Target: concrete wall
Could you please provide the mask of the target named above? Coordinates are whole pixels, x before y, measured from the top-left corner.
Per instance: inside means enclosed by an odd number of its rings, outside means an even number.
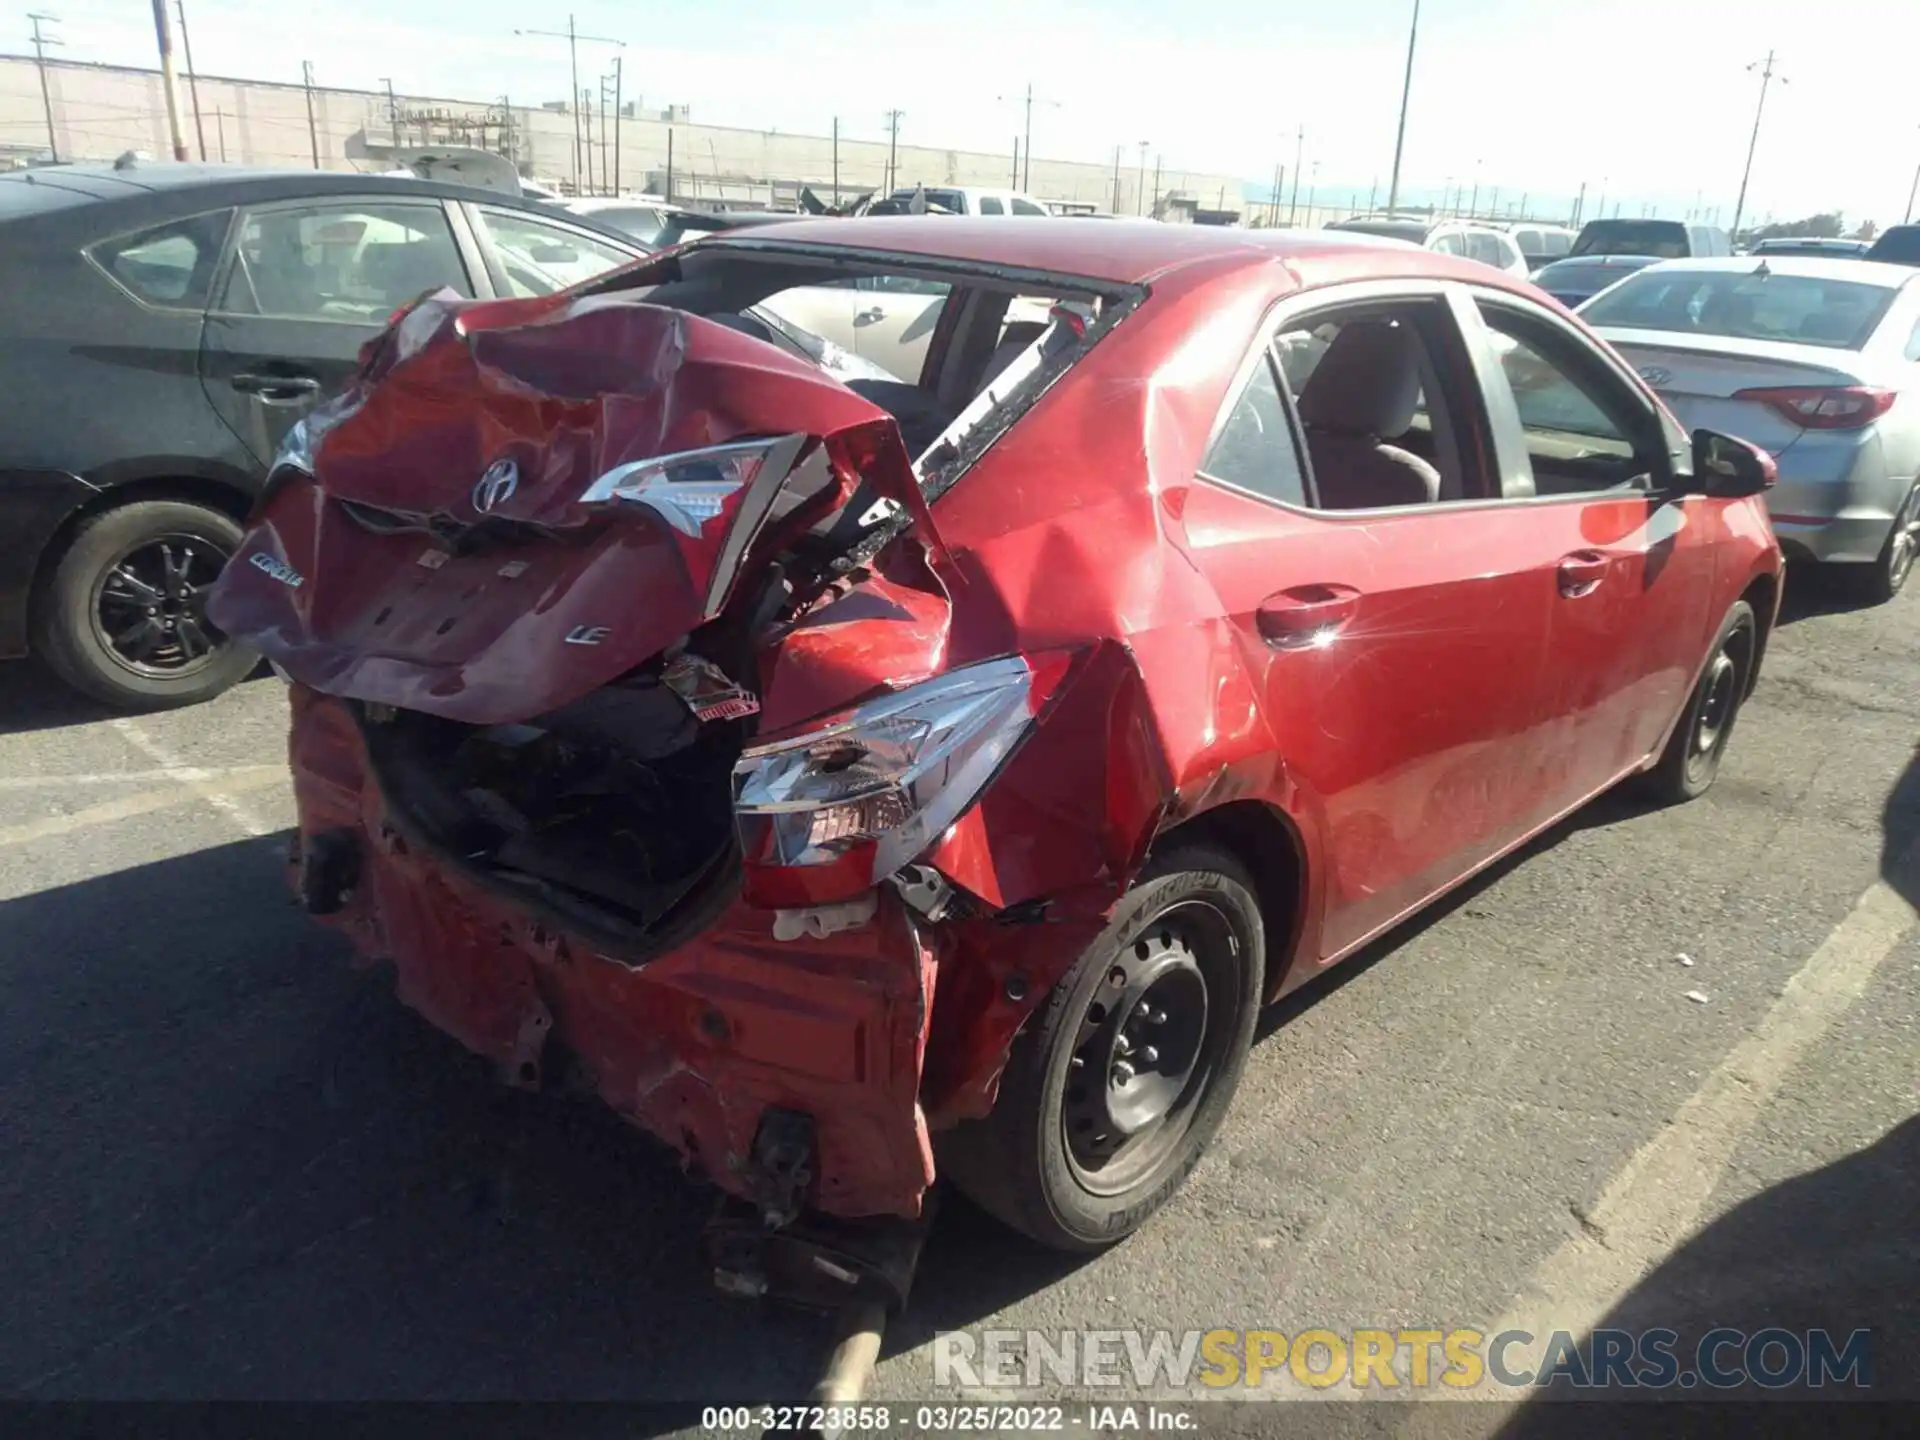
[[[198,101],[207,159],[259,165],[312,166],[315,140],[324,169],[374,168],[394,137],[394,118],[386,94],[324,89],[312,91],[313,125],[309,130],[308,95],[300,86],[198,77]],[[830,199],[836,150],[830,138],[686,123],[644,113],[619,121],[619,183],[629,191],[664,185],[671,134],[674,198],[690,202],[724,195],[740,204],[790,198],[803,182]],[[157,71],[48,61],[47,72],[56,139],[61,159],[109,160],[131,148],[165,159],[170,151],[161,85]],[[575,174],[574,117],[564,111],[400,95],[401,141],[410,144],[474,143],[512,155],[525,175],[570,188]],[[1116,205],[1115,164],[1035,159],[1029,188],[1041,199],[1133,214],[1141,208],[1143,183],[1137,149],[1122,156]],[[46,156],[46,127],[37,68],[31,58],[0,56],[0,162]],[[1007,186],[1013,157],[930,147],[902,142],[897,154],[897,183]],[[842,139],[838,147],[839,188],[847,196],[883,186],[888,155],[886,141]],[[1241,209],[1241,182],[1233,176],[1161,170],[1158,193],[1181,192],[1203,208]],[[190,157],[199,158],[191,92],[183,76],[180,91]],[[594,114],[593,190],[604,190],[602,150],[600,115]],[[1155,189],[1151,155],[1143,179],[1149,205]]]

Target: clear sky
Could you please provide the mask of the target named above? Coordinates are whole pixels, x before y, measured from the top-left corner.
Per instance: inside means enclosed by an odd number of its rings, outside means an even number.
[[[1411,0],[832,0],[692,0],[679,4],[577,0],[578,30],[625,40],[626,91],[653,106],[685,102],[699,121],[824,134],[836,114],[847,136],[880,137],[888,108],[903,109],[902,138],[951,147],[1008,150],[1023,121],[1013,97],[1034,83],[1034,141],[1039,156],[1102,160],[1123,144],[1131,165],[1143,139],[1171,172],[1190,167],[1265,180],[1279,161],[1292,167],[1297,126],[1323,192],[1365,191],[1390,168]],[[1588,183],[1589,214],[1601,188],[1633,214],[1651,202],[1669,216],[1716,205],[1730,219],[1760,84],[1747,65],[1775,49],[1785,83],[1770,90],[1747,212],[1784,219],[1839,207],[1849,220],[1899,221],[1920,157],[1920,0],[1855,0],[1843,5],[1757,0],[1423,0],[1402,189],[1437,192],[1450,179],[1517,194],[1569,196]],[[196,63],[203,72],[297,81],[307,59],[322,83],[375,89],[385,76],[410,93],[540,103],[568,89],[566,43],[515,37],[515,26],[565,30],[565,0],[328,0],[325,25],[276,0],[186,0]],[[53,11],[70,58],[151,65],[155,52],[149,0],[22,0],[2,27],[0,49],[26,53],[26,9]],[[582,46],[583,86],[608,65],[609,46]]]

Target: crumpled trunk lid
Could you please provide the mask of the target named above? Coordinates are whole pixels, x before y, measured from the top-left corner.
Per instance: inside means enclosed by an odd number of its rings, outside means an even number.
[[[282,457],[248,533],[210,601],[209,617],[228,634],[258,648],[293,679],[325,692],[483,725],[515,721],[568,703],[653,657],[739,600],[782,546],[833,521],[836,537],[905,515],[927,545],[939,544],[894,419],[809,363],[716,322],[617,295],[582,298],[563,295],[529,301],[467,302],[438,297],[420,303],[370,349],[355,388],[313,413],[305,428],[311,460]],[[762,438],[777,442],[731,487],[723,467],[700,459],[663,475],[645,462]]]

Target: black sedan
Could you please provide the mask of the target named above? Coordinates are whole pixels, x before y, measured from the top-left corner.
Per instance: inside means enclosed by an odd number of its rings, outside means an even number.
[[[1533,274],[1532,282],[1569,308],[1575,308],[1598,293],[1639,270],[1659,262],[1659,257],[1634,255],[1595,254],[1564,259],[1547,265]]]
[[[291,424],[352,373],[359,347],[401,306],[441,285],[478,298],[546,294],[644,254],[646,247],[581,217],[498,193],[407,177],[125,162],[112,167],[55,166],[0,175],[0,426],[0,659],[35,653],[73,686],[120,709],[153,709],[199,702],[242,678],[256,662],[207,624],[201,595],[231,554],[266,467]]]

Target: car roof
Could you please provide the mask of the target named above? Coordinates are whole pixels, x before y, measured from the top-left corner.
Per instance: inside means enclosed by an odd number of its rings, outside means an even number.
[[[1485,284],[1498,284],[1500,273],[1487,266],[1426,250],[1395,240],[1336,230],[1260,230],[1128,220],[1091,228],[1064,217],[1034,218],[1015,223],[954,215],[802,219],[721,234],[698,242],[699,246],[815,245],[1043,271],[1116,283],[1142,283],[1179,268],[1237,258],[1251,264],[1285,261],[1306,285],[1370,270],[1388,274],[1456,276]]]
[[[1790,255],[1748,255],[1744,256],[1687,258],[1661,261],[1656,268],[1663,272],[1684,271],[1744,274],[1754,272],[1762,262],[1771,274],[1837,281],[1845,281],[1896,288],[1920,279],[1912,267],[1855,258]]]
[[[346,172],[291,168],[139,161],[123,167],[111,165],[63,165],[36,167],[0,175],[0,182],[48,185],[106,202],[204,192],[210,203],[235,203],[309,194],[364,193],[390,185],[440,197],[465,198],[529,208],[517,197],[498,191],[392,172]]]

